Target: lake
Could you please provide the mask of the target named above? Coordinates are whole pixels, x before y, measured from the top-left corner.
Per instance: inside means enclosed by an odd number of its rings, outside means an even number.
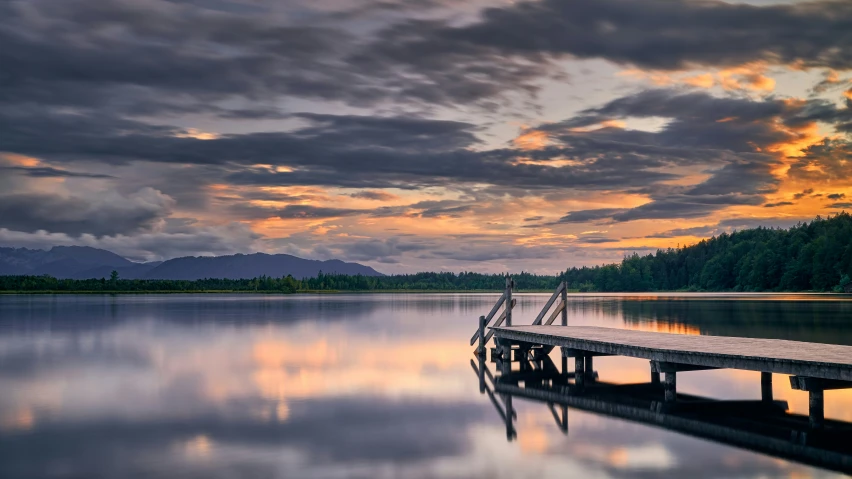
[[[481,394],[469,341],[480,315],[487,314],[498,294],[355,294],[351,295],[148,295],[130,296],[66,295],[0,295],[0,478],[295,478],[393,478],[528,478],[561,477],[604,478],[690,477],[694,478],[835,477],[839,474],[652,426],[569,408],[565,435],[545,403],[514,399],[516,439],[507,442],[506,427],[488,396]],[[848,297],[823,295],[701,294],[647,295],[570,295],[569,324],[681,333],[775,338],[852,345],[852,302]],[[759,372],[716,370],[678,374],[678,391],[720,399],[760,399]],[[618,383],[649,381],[648,361],[604,356],[594,360],[601,380]],[[852,422],[852,390],[826,391],[826,417]],[[808,414],[808,393],[792,390],[785,376],[775,375],[774,398],[786,400],[792,412]],[[518,294],[513,324],[529,324],[550,295]]]

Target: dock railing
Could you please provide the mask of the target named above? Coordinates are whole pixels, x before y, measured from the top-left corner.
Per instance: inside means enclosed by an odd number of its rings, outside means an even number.
[[[470,345],[473,346],[478,340],[479,344],[476,350],[476,354],[484,355],[486,352],[486,345],[493,335],[493,331],[485,332],[494,317],[501,307],[505,305],[504,309],[494,324],[494,328],[500,326],[505,322],[507,326],[511,326],[512,314],[512,310],[516,304],[516,300],[512,298],[512,291],[514,287],[514,282],[508,275],[506,278],[506,288],[487,316],[480,316],[478,328],[470,340]]]
[[[479,316],[479,326],[469,342],[471,346],[480,341],[475,353],[483,355],[486,353],[486,346],[495,334],[493,330],[486,332],[487,328],[502,326],[505,321],[506,326],[512,326],[512,311],[516,304],[516,300],[511,297],[514,286],[514,281],[507,275],[506,282],[506,288],[487,316]],[[545,316],[561,295],[561,299],[544,324],[550,326],[561,313],[562,326],[567,326],[567,286],[566,282],[561,282],[531,325],[541,325]],[[492,326],[490,322],[503,305],[507,305]]]
[[[558,286],[541,311],[531,325],[541,325],[544,317],[551,308],[558,297],[561,296],[560,302],[544,324],[550,326],[561,312],[563,326],[567,326],[567,284],[563,281]]]

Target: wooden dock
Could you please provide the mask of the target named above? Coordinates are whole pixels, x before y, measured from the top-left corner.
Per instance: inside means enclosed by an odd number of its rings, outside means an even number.
[[[852,347],[771,339],[682,335],[596,327],[535,325],[492,328],[497,346],[495,352],[500,360],[531,354],[546,354],[556,347],[561,348],[563,358],[575,358],[575,381],[581,385],[590,379],[594,357],[616,355],[650,360],[651,383],[660,383],[660,373],[665,374],[664,395],[666,401],[673,402],[677,399],[676,378],[678,372],[714,369],[735,369],[760,371],[762,396],[765,401],[772,401],[772,374],[789,374],[792,389],[809,391],[809,414],[812,427],[821,428],[824,422],[824,391],[828,389],[852,388]]]
[[[512,341],[566,348],[587,354],[627,356],[655,361],[713,368],[726,368],[805,376],[815,378],[852,381],[852,346],[834,345],[772,339],[686,335],[596,327],[574,326],[548,326],[540,325],[494,328],[496,338]]]
[[[775,339],[685,335],[585,326],[568,326],[566,284],[561,282],[531,325],[514,326],[512,311],[516,303],[512,298],[513,281],[507,277],[506,290],[488,314],[479,318],[479,325],[470,342],[471,346],[478,342],[475,354],[485,357],[487,344],[493,336],[496,347],[492,349],[492,359],[500,363],[503,376],[512,373],[512,361],[526,362],[543,360],[557,347],[561,348],[563,375],[567,372],[568,358],[574,358],[574,372],[570,375],[581,391],[585,384],[597,380],[592,361],[595,356],[623,356],[650,360],[650,384],[661,384],[661,374],[666,375],[662,388],[665,402],[675,403],[678,396],[676,386],[677,373],[711,369],[735,369],[761,372],[761,401],[772,403],[772,374],[788,374],[792,389],[809,391],[809,423],[814,430],[824,427],[824,390],[852,388],[852,346],[812,343]],[[562,326],[551,325],[560,317]],[[503,313],[496,316],[502,306]],[[495,317],[494,325],[488,328]]]

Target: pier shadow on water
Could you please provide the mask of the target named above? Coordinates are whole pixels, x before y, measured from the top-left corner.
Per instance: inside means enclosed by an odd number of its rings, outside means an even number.
[[[770,397],[756,400],[722,400],[678,393],[676,401],[668,402],[664,399],[664,387],[657,378],[649,378],[648,382],[625,384],[601,382],[596,371],[581,373],[568,372],[564,361],[560,369],[548,355],[534,354],[530,351],[510,361],[487,361],[485,355],[479,355],[469,361],[478,379],[480,393],[487,396],[499,419],[505,424],[506,437],[511,443],[524,433],[516,428],[518,417],[516,408],[519,400],[538,403],[552,415],[554,427],[570,438],[569,414],[580,411],[605,417],[625,420],[772,456],[846,474],[852,474],[852,423],[832,420],[819,429],[812,429],[807,415],[789,413],[788,402]],[[574,441],[584,441],[583,432],[575,433]],[[497,374],[491,371],[490,363],[496,364]]]

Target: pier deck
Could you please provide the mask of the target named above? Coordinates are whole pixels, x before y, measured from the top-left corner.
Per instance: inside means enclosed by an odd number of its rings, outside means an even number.
[[[553,346],[596,355],[615,355],[647,359],[653,361],[711,368],[726,368],[795,375],[832,380],[852,381],[852,346],[835,345],[771,339],[684,335],[584,326],[554,326],[536,325],[493,328],[495,338],[514,342]]]
[[[561,347],[564,370],[567,358],[573,357],[575,363],[574,380],[581,389],[586,382],[594,382],[593,357],[598,356],[624,356],[650,360],[651,378],[652,384],[660,384],[660,374],[665,373],[664,400],[671,403],[677,402],[676,373],[709,369],[730,369],[761,371],[761,395],[763,401],[772,402],[772,373],[789,374],[792,389],[809,391],[809,417],[811,426],[816,429],[824,426],[824,390],[852,388],[852,346],[823,344],[771,339],[684,335],[584,326],[555,326],[536,324],[530,326],[498,327],[492,328],[497,346],[495,350],[498,360],[502,360],[506,373],[511,372],[511,362],[514,355],[524,360],[528,354],[548,353],[554,347]]]

